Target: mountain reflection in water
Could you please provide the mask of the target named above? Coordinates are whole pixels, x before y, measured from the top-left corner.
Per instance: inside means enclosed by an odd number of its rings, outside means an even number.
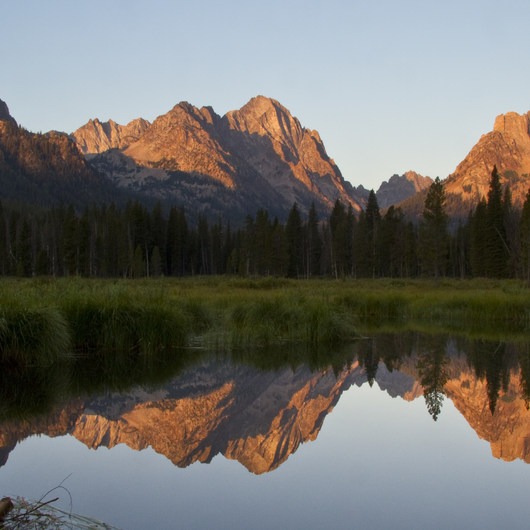
[[[268,359],[269,364],[265,370],[263,356],[241,356],[237,359],[203,357],[163,385],[136,385],[125,391],[115,391],[110,384],[105,392],[92,397],[77,396],[58,406],[48,413],[18,420],[6,419],[0,424],[0,464],[4,464],[17,443],[36,433],[52,437],[70,434],[90,448],[109,447],[125,444],[136,451],[151,447],[179,467],[185,467],[195,462],[210,462],[217,453],[238,461],[254,474],[269,472],[278,467],[305,442],[316,439],[326,417],[333,409],[344,390],[367,383],[386,392],[392,397],[407,400],[424,399],[427,413],[435,420],[443,413],[444,400],[449,398],[478,435],[489,442],[494,456],[504,460],[520,459],[530,463],[530,413],[528,409],[530,362],[529,344],[461,340],[439,336],[411,334],[386,334],[356,343],[349,353],[331,366],[312,369],[297,356],[295,362],[286,355]]]

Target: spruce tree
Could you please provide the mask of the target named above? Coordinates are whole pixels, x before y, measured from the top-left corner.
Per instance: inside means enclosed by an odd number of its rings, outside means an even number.
[[[287,269],[287,275],[290,277],[298,277],[303,274],[302,255],[302,247],[303,235],[301,219],[297,204],[295,202],[290,211],[285,229],[286,237],[288,262]]]
[[[379,226],[381,221],[381,217],[377,200],[374,190],[372,189],[369,194],[365,212],[366,232],[367,247],[366,252],[368,263],[368,271],[370,276],[373,277],[377,276],[379,266],[378,262],[378,258],[380,254],[378,246]]]
[[[485,199],[481,199],[476,207],[474,212],[470,215],[468,223],[470,228],[470,247],[469,251],[470,255],[470,262],[471,272],[474,277],[482,277],[486,276],[486,264],[487,228],[487,204]]]
[[[485,264],[485,272],[487,276],[499,278],[506,276],[507,271],[508,253],[508,248],[505,227],[505,213],[503,201],[502,188],[498,171],[496,166],[494,166],[491,177],[487,199],[486,217]]]
[[[526,282],[530,285],[530,189],[527,193],[521,214],[519,232],[519,241],[521,260],[522,275]]]
[[[309,211],[307,224],[306,227],[306,273],[307,277],[315,276],[320,274],[320,263],[322,251],[322,242],[319,230],[318,217],[314,203],[312,203]]]
[[[426,196],[422,218],[419,229],[419,248],[422,271],[425,274],[433,276],[436,278],[445,274],[447,265],[449,236],[448,231],[448,219],[445,209],[445,193],[443,183],[438,176],[431,185]]]

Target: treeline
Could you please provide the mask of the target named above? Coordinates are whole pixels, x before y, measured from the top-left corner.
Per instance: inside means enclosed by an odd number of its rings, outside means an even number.
[[[530,278],[530,191],[521,211],[513,208],[509,188],[502,189],[498,173],[494,168],[487,198],[482,200],[466,221],[450,230],[448,217],[445,212],[445,195],[442,181],[436,179],[429,190],[419,224],[407,220],[400,208],[390,207],[383,215],[378,206],[375,194],[371,192],[365,210],[358,215],[337,200],[328,219],[319,219],[313,206],[304,219],[295,203],[285,224],[262,210],[246,219],[244,225],[235,229],[221,220],[213,222],[202,216],[192,225],[183,209],[172,208],[166,213],[159,204],[150,210],[136,201],[121,209],[115,206],[93,206],[78,214],[73,207],[59,207],[39,212],[3,207],[0,203],[0,275],[33,276],[37,275],[135,278],[142,277],[234,274],[264,276],[271,275],[303,278],[323,276],[340,277],[461,277]]]

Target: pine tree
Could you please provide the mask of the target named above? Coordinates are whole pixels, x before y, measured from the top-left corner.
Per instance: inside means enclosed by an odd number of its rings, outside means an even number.
[[[365,223],[367,247],[366,249],[368,272],[371,277],[376,277],[379,266],[378,261],[379,251],[378,244],[379,226],[381,221],[381,217],[377,200],[374,190],[372,189],[369,194],[365,214]]]
[[[167,274],[175,276],[182,276],[189,273],[189,244],[190,246],[188,225],[184,211],[171,207],[167,224],[166,243],[166,260]]]
[[[505,227],[505,212],[503,201],[502,187],[500,181],[500,177],[495,165],[491,177],[487,200],[486,217],[486,236],[485,272],[488,277],[494,277],[498,278],[506,276],[507,271],[508,253],[508,248]]]
[[[7,242],[6,224],[5,220],[3,207],[0,201],[0,275],[4,275],[7,274],[8,253]]]
[[[344,276],[351,271],[352,264],[351,261],[353,253],[352,247],[353,239],[352,229],[349,225],[350,219],[343,204],[337,198],[329,219],[329,230],[331,238],[329,248],[331,254],[330,261],[332,273],[336,278]]]
[[[527,193],[521,214],[519,232],[519,241],[521,260],[521,265],[522,275],[526,282],[530,285],[530,189]]]
[[[151,277],[160,277],[162,274],[162,261],[160,251],[158,246],[155,246],[152,251],[150,263],[151,263]]]
[[[157,202],[151,215],[151,225],[150,230],[151,234],[149,239],[152,247],[158,247],[160,256],[165,256],[166,254],[167,234],[166,236],[167,228],[167,224],[164,218],[160,202]],[[166,274],[166,262],[160,264],[161,268],[160,274]]]
[[[318,221],[318,217],[314,203],[312,203],[309,211],[306,229],[305,245],[306,251],[306,276],[311,277],[320,274],[320,263],[322,251],[322,242],[319,230]]]
[[[378,253],[379,273],[385,277],[402,277],[405,273],[406,267],[405,265],[407,253],[406,236],[406,227],[401,209],[390,206],[380,222],[378,240]]]
[[[482,277],[486,276],[486,267],[487,239],[488,235],[487,230],[487,204],[485,200],[481,199],[476,207],[474,212],[470,215],[468,223],[470,235],[470,260],[471,272],[474,277]]]
[[[287,257],[288,261],[287,268],[287,276],[292,277],[298,277],[303,274],[302,253],[302,247],[303,235],[301,219],[297,204],[295,202],[290,211],[285,229],[287,248]]]
[[[431,185],[429,189],[425,200],[423,212],[419,230],[419,249],[421,260],[422,273],[433,276],[436,278],[445,275],[448,257],[449,246],[448,219],[445,209],[445,193],[443,183],[438,176]]]
[[[17,241],[16,248],[17,270],[17,275],[27,277],[32,275],[33,270],[32,247],[32,232],[28,219],[24,219],[21,226]]]

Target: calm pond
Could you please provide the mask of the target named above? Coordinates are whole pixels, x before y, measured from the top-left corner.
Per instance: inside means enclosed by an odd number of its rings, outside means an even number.
[[[530,343],[485,341],[409,333],[380,335],[354,343],[342,351],[307,354],[290,351],[263,352],[255,355],[210,355],[195,349],[185,353],[186,360],[166,374],[160,367],[136,366],[132,376],[123,367],[89,366],[62,372],[40,372],[2,378],[0,414],[0,494],[38,499],[49,490],[61,484],[49,497],[60,496],[57,506],[101,520],[122,529],[353,528],[365,529],[530,528],[530,453]]]

